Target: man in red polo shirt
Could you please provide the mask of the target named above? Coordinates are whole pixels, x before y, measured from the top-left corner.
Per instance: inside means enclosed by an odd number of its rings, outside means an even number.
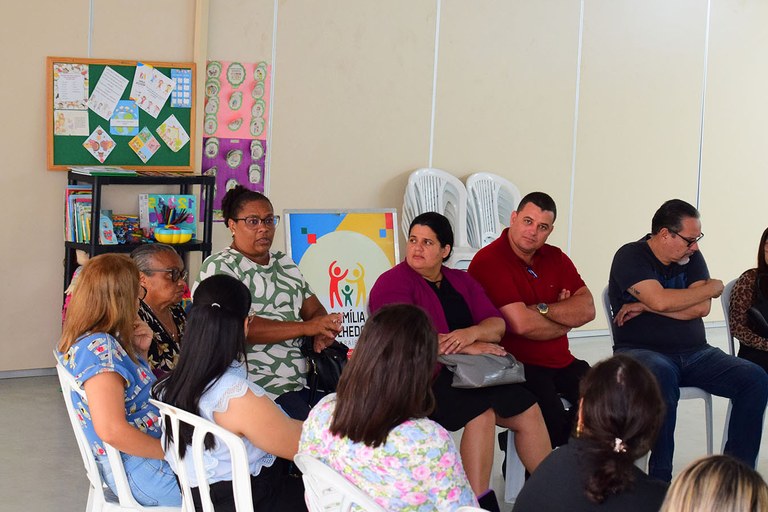
[[[545,244],[553,229],[556,216],[556,205],[550,196],[542,192],[534,192],[525,196],[511,216],[510,227],[505,230],[498,239],[479,251],[472,260],[468,271],[484,288],[494,305],[500,309],[507,322],[507,330],[501,342],[504,347],[525,365],[526,386],[536,395],[545,420],[553,447],[566,443],[572,430],[579,393],[579,382],[589,368],[589,364],[574,357],[569,350],[567,332],[594,319],[595,309],[592,295],[569,258],[559,248]],[[559,396],[566,398],[573,406],[571,412],[565,410]]]

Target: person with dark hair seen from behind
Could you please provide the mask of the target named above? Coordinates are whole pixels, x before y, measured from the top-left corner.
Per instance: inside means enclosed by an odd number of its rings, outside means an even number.
[[[264,390],[248,381],[245,358],[245,335],[250,319],[251,294],[244,284],[230,276],[216,275],[202,281],[195,290],[183,347],[176,368],[153,387],[152,396],[166,403],[205,418],[240,436],[244,442],[248,456],[254,511],[306,511],[301,479],[288,474],[289,462],[296,453],[301,430],[301,422],[290,418],[266,396]],[[217,512],[235,511],[232,484],[232,463],[229,452],[224,443],[205,441],[206,453],[205,460],[211,499]],[[191,477],[196,510],[201,510],[192,457],[187,453],[192,437],[192,429],[181,427],[181,444],[164,432],[165,451],[177,450]],[[173,465],[173,458],[166,454],[166,459]]]
[[[569,348],[568,332],[595,319],[595,309],[592,295],[570,258],[558,248],[546,243],[553,231],[557,215],[556,205],[552,197],[543,192],[531,192],[522,198],[515,212],[511,214],[510,224],[495,241],[483,248],[474,257],[467,272],[483,286],[494,305],[500,310],[507,322],[507,329],[500,344],[525,365],[526,387],[535,395],[542,412],[553,447],[566,443],[573,429],[576,407],[565,408],[562,397],[573,406],[578,398],[580,380],[590,367],[586,361],[575,358]]]
[[[666,491],[667,484],[649,477],[634,465],[634,461],[647,454],[654,442],[663,419],[664,405],[654,376],[638,362],[627,356],[618,355],[599,363],[589,371],[582,381],[576,435],[565,445],[554,451],[529,478],[516,500],[513,512],[587,512],[591,511],[618,512],[658,512]]]
[[[103,254],[90,259],[83,267],[71,300],[58,347],[57,360],[75,379],[86,395],[85,401],[73,391],[71,400],[79,412],[87,443],[94,452],[101,476],[113,493],[117,494],[115,479],[104,448],[106,442],[120,452],[132,494],[139,504],[146,506],[181,506],[181,496],[174,472],[163,459],[158,409],[148,402],[151,386],[156,380],[147,361],[147,354],[152,338],[152,330],[136,316],[140,301],[147,291],[139,284],[139,272],[131,259],[125,254]]]
[[[438,353],[438,338],[430,320],[422,309],[411,305],[400,304],[382,307],[367,320],[353,354],[342,375],[336,393],[326,396],[312,410],[303,428],[298,452],[320,460],[335,470],[388,511],[432,510],[450,512],[463,505],[477,506],[477,502],[464,472],[459,455],[448,432],[427,417],[434,407],[435,401],[431,389],[432,374]]]
[[[342,328],[342,314],[329,314],[305,280],[296,264],[283,252],[270,250],[280,217],[274,214],[273,206],[266,196],[238,185],[226,193],[222,201],[223,218],[232,235],[232,244],[219,253],[209,256],[202,264],[198,278],[191,289],[193,293],[202,280],[216,274],[230,275],[244,283],[250,291],[252,300],[251,311],[252,320],[247,334],[249,379],[264,389],[270,398],[275,399],[291,417],[304,420],[311,406],[309,391],[306,387],[307,363],[300,350],[302,337],[313,337],[315,351],[319,352],[331,344]]]
[[[177,360],[186,322],[186,314],[180,302],[185,289],[187,275],[182,259],[172,246],[159,243],[141,245],[131,252],[131,257],[139,270],[141,284],[147,291],[146,297],[140,301],[139,317],[149,325],[153,332],[153,338],[149,350],[149,362],[156,376],[160,378],[173,369]]]
[[[694,461],[677,476],[670,487],[660,512],[763,512],[768,510],[768,487],[759,473],[742,462],[727,455],[714,455]]]
[[[768,337],[756,332],[756,326],[748,319],[747,312],[762,296],[768,300],[768,228],[762,234],[758,248],[757,267],[743,272],[735,283],[730,296],[729,323],[732,335],[739,340],[740,346],[738,356],[753,362],[768,372]]]
[[[758,366],[746,360],[728,355],[707,343],[703,317],[709,314],[712,299],[719,297],[724,289],[722,281],[711,278],[705,261],[699,249],[699,242],[703,237],[699,212],[695,207],[677,198],[663,203],[653,216],[651,233],[636,241],[626,244],[618,250],[611,265],[608,292],[614,319],[614,352],[630,355],[642,363],[656,376],[666,407],[666,415],[649,461],[649,475],[669,483],[672,477],[676,415],[681,386],[694,386],[713,394],[731,399],[732,407],[725,452],[754,467],[760,446],[764,413],[768,396],[768,374]]]

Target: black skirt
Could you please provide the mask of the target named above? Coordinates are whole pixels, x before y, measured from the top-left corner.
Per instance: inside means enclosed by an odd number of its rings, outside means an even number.
[[[520,384],[510,384],[490,387],[469,389],[455,388],[451,386],[453,375],[451,371],[443,367],[434,382],[432,388],[436,401],[436,409],[429,417],[449,431],[456,431],[462,428],[470,421],[489,409],[493,409],[498,416],[506,418],[521,414],[537,402],[533,394]]]

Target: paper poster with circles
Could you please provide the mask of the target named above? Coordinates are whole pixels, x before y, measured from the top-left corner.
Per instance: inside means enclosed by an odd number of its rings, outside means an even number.
[[[398,242],[396,209],[369,209],[365,210],[285,210],[283,217],[287,253],[293,259],[327,311],[341,313],[344,319],[342,330],[337,339],[353,349],[368,315],[368,294],[380,275],[398,263]]]
[[[266,140],[252,139],[240,139],[209,137],[203,139],[203,148],[202,165],[203,175],[215,176],[214,199],[213,212],[215,221],[222,221],[221,200],[226,192],[238,184],[242,185],[249,189],[264,193],[265,167],[267,148]]]
[[[264,61],[253,63],[218,61],[209,61],[206,67],[205,101],[203,127],[204,137],[214,137],[222,139],[253,139],[266,140],[269,102],[269,86],[270,66]]]

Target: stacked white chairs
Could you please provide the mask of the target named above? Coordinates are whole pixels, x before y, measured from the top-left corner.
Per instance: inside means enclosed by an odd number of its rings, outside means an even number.
[[[72,399],[72,392],[76,392],[85,401],[85,393],[78,385],[75,378],[58,362],[56,368],[68,414],[77,442],[89,482],[89,491],[86,508],[86,512],[125,512],[129,511],[178,512],[182,508],[170,507],[144,507],[137,502],[131,493],[121,456],[119,451],[107,443],[103,443],[112,471],[117,489],[117,494],[116,498],[106,485],[101,476],[95,457],[86,437],[79,417],[83,412],[75,409]]]
[[[385,512],[384,508],[379,505],[369,496],[350,482],[343,476],[322,462],[307,454],[298,454],[294,457],[294,461],[301,472],[305,487],[305,495],[309,512],[348,512],[352,510],[362,510],[368,512]]]
[[[401,226],[404,236],[408,238],[408,229],[411,222],[417,215],[428,212],[436,212],[442,214],[450,221],[454,234],[456,247],[468,247],[467,236],[467,193],[464,184],[457,178],[451,174],[440,169],[424,168],[415,171],[410,175],[404,196],[403,214]]]
[[[471,174],[466,181],[466,185],[468,201],[468,230],[470,246],[479,249],[494,241],[509,224],[512,212],[516,210],[521,198],[521,194],[518,188],[511,182],[497,175],[485,172]]]
[[[188,424],[194,428],[191,445],[187,447],[185,458],[192,457],[201,502],[204,512],[214,512],[214,507],[210,499],[210,490],[204,460],[205,447],[204,442],[206,435],[212,434],[218,444],[222,443],[228,448],[231,458],[233,493],[237,512],[253,512],[253,507],[248,457],[245,445],[239,436],[199,416],[157,400],[149,399],[151,403],[159,409],[164,429],[171,432],[173,440],[178,441],[180,423]],[[193,511],[192,485],[185,462],[178,457],[177,443],[173,443],[170,455],[174,462],[183,497],[183,503],[189,504],[186,510]]]
[[[680,387],[680,395],[679,400],[700,399],[704,400],[705,412],[705,421],[707,445],[706,450],[707,455],[712,455],[713,451],[713,418],[712,395],[700,388],[691,386],[689,387]],[[609,298],[608,289],[607,285],[602,292],[602,300],[604,309],[608,323],[608,330],[611,341],[613,345],[613,314]],[[644,458],[635,463],[638,467],[647,472],[647,464],[648,454]]]

